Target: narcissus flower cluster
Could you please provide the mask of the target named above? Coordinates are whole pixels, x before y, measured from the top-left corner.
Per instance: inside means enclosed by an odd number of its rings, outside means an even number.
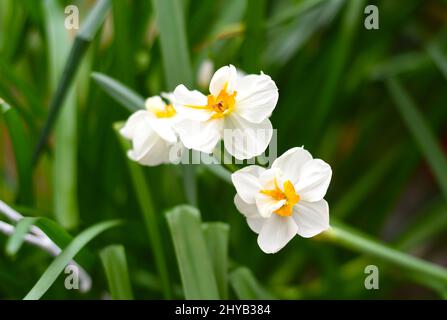
[[[278,88],[271,78],[263,73],[246,75],[230,65],[218,69],[211,79],[207,96],[196,90],[190,90],[180,83],[172,93],[151,97],[146,100],[145,109],[138,111],[131,115],[121,130],[121,134],[132,142],[132,149],[127,152],[129,158],[143,165],[153,166],[178,160],[184,148],[191,149],[210,154],[222,139],[227,152],[239,160],[249,159],[261,155],[267,148],[272,137],[273,128],[269,119],[278,102]],[[274,253],[280,250],[297,234],[303,237],[312,237],[329,228],[329,207],[324,198],[330,182],[332,173],[330,165],[319,159],[314,159],[308,151],[301,147],[290,149],[274,161],[271,167],[267,169],[256,165],[248,166],[232,174],[232,180],[237,192],[234,202],[238,210],[246,217],[249,227],[258,234],[258,244],[265,253]]]
[[[258,244],[265,253],[275,253],[285,246],[296,234],[306,238],[314,236],[329,228],[329,209],[328,204],[324,198],[331,179],[332,172],[330,166],[320,159],[313,159],[310,153],[303,148],[292,148],[276,159],[273,163],[271,168],[267,169],[254,165],[246,167],[232,174],[232,181],[237,191],[234,201],[237,208],[246,218],[249,226],[258,235]]]

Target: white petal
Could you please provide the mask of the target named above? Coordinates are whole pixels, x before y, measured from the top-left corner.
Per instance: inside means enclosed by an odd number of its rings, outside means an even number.
[[[278,99],[278,89],[274,81],[268,76],[268,75],[263,74],[259,75],[249,75],[239,79],[235,90],[237,90],[235,112],[250,122],[259,123],[270,117],[271,114],[276,106]]]
[[[280,169],[283,174],[295,185],[299,179],[301,169],[305,163],[313,159],[311,155],[308,151],[301,147],[295,147],[287,151],[275,160],[272,165],[272,168],[276,168]]]
[[[234,198],[234,203],[238,211],[247,217],[260,218],[262,218],[261,217],[258,212],[256,204],[252,204],[245,202],[237,193]]]
[[[331,179],[332,173],[331,167],[326,163],[319,159],[314,159],[307,162],[302,166],[299,176],[298,180],[295,186],[295,190],[302,200],[313,202],[321,200],[325,195],[329,185]]]
[[[276,180],[278,185],[281,189],[282,191],[283,183],[284,183],[281,174],[280,170],[277,168],[271,168],[266,170],[258,177],[262,186],[262,189],[266,190],[270,190],[275,189],[276,185],[275,182],[275,178]]]
[[[258,214],[257,207],[255,204],[249,204],[242,200],[238,194],[236,194],[234,198],[234,202],[239,212],[240,212],[246,217],[248,225],[249,225],[250,229],[256,233],[259,233],[261,229],[263,224],[266,220]]]
[[[223,119],[214,119],[203,122],[196,121],[187,119],[183,119],[176,123],[174,129],[177,131],[182,142],[188,149],[192,149],[207,153],[211,153],[219,141],[222,137]]]
[[[259,192],[257,193],[255,197],[256,205],[259,213],[262,217],[267,218],[271,217],[273,214],[274,216],[273,212],[277,210],[283,206],[286,202],[286,200],[279,200],[279,201],[274,199],[270,196],[268,196]]]
[[[151,146],[143,156],[136,158],[132,150],[129,151],[128,154],[131,159],[143,165],[156,166],[165,163],[169,163],[169,153],[171,145],[164,140],[158,137],[152,142]]]
[[[258,124],[252,123],[233,112],[233,113],[225,118],[224,143],[226,150],[237,159],[242,160],[252,158],[261,154],[267,149],[273,134],[273,129],[269,118]]]
[[[233,184],[235,187],[238,194],[244,202],[251,204],[255,204],[255,196],[260,192],[261,186],[258,179],[259,173],[266,169],[255,165],[251,165],[237,171],[232,174],[231,177]]]
[[[226,89],[229,94],[233,93],[235,86],[236,86],[237,74],[236,68],[232,65],[228,65],[230,66],[225,66],[218,69],[214,74],[211,80],[209,88],[210,93],[215,96],[218,96],[222,89]]]
[[[172,127],[173,123],[172,119],[170,118],[150,118],[148,121],[153,130],[157,132],[157,133],[160,137],[168,142],[173,143],[177,142],[177,137]]]
[[[145,122],[146,120],[149,116],[147,111],[145,110],[141,110],[134,112],[128,119],[125,124],[120,130],[120,134],[127,139],[132,139],[135,133],[136,128],[140,122]]]
[[[297,233],[301,236],[306,238],[314,236],[328,229],[329,227],[329,209],[328,204],[324,199],[316,202],[299,201],[297,205],[294,206],[292,216],[298,228]]]
[[[146,99],[145,104],[146,109],[153,112],[160,111],[164,110],[166,105],[164,101],[162,100],[160,96],[154,96]]]
[[[262,218],[247,218],[247,223],[251,230],[256,233],[259,234],[264,224],[267,220],[268,219]]]
[[[198,91],[197,90],[191,91],[187,89],[184,85],[178,85],[175,89],[173,93],[173,99],[174,107],[178,113],[189,119],[200,121],[205,121],[209,119],[212,115],[212,111],[202,108],[207,105],[207,97]]]
[[[138,133],[137,131],[132,141],[133,148],[128,151],[129,158],[140,163],[140,164],[152,166],[167,162],[169,158],[169,149],[170,145],[164,140],[153,130],[147,125],[144,124],[137,127]]]
[[[276,253],[281,249],[295,236],[297,231],[297,227],[293,220],[289,217],[283,217],[275,214],[268,218],[264,223],[258,237],[258,244],[262,250],[266,253]]]

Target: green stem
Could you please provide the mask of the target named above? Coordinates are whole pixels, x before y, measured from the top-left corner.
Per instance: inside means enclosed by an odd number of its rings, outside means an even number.
[[[348,248],[353,250],[373,256],[385,261],[401,267],[409,271],[412,271],[421,275],[427,277],[427,281],[439,281],[447,285],[447,271],[445,268],[401,252],[366,236],[351,228],[337,222],[332,221],[330,230],[323,234],[326,235],[326,239],[334,243]]]

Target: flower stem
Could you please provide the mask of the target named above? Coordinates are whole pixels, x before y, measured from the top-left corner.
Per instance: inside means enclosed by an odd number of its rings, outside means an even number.
[[[392,248],[357,231],[338,222],[331,221],[331,229],[324,233],[326,239],[334,243],[378,258],[382,260],[393,264],[407,270],[418,274],[426,278],[428,284],[433,281],[439,281],[447,286],[447,269],[437,265],[407,254]]]

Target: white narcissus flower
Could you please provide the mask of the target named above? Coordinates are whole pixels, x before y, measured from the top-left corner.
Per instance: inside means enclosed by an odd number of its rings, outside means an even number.
[[[171,154],[172,147],[177,143],[178,139],[173,127],[179,119],[176,111],[170,102],[172,98],[172,94],[161,94],[170,103],[166,103],[160,96],[154,96],[147,99],[145,103],[145,109],[137,111],[130,116],[124,126],[120,131],[121,135],[132,141],[132,149],[128,151],[128,157],[133,160],[143,165],[154,166],[175,161],[179,155],[175,154]]]
[[[272,137],[273,129],[269,118],[277,103],[278,97],[278,89],[275,83],[269,76],[262,73],[258,75],[240,75],[233,65],[222,67],[216,71],[211,80],[209,87],[210,94],[206,96],[198,91],[190,91],[183,85],[178,85],[174,91],[174,102],[176,110],[186,118],[177,124],[176,128],[183,143],[186,147],[207,153],[211,153],[218,142],[223,138],[225,149],[236,158],[241,160],[248,159],[261,154],[265,151]]]
[[[314,236],[329,228],[329,210],[328,203],[323,199],[329,186],[332,174],[331,166],[319,159],[313,159],[310,153],[303,148],[296,147],[289,150],[275,160],[269,170],[255,165],[246,167],[232,174],[232,181],[237,191],[234,201],[237,208],[246,218],[250,228],[258,234],[258,244],[265,253],[275,253],[285,246],[296,234],[306,238]]]

